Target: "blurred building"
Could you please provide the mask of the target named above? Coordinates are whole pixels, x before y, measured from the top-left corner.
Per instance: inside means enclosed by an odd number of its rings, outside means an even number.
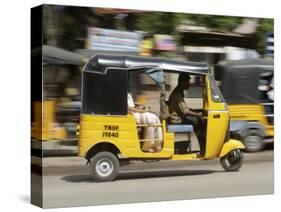
[[[182,48],[181,50],[183,55],[188,59],[192,61],[203,61],[208,63],[212,67],[220,61],[223,60],[233,60],[251,58],[258,58],[258,53],[256,52],[257,44],[257,38],[256,34],[257,22],[255,19],[245,19],[244,22],[231,32],[222,31],[218,31],[207,27],[197,26],[190,21],[185,22],[180,25],[177,30],[181,38]]]

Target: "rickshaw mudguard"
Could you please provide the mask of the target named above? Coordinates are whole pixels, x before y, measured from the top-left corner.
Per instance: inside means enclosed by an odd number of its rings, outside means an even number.
[[[221,151],[219,155],[219,157],[222,157],[229,153],[231,151],[237,149],[245,149],[245,146],[238,140],[230,139],[228,142],[224,143],[224,144]]]

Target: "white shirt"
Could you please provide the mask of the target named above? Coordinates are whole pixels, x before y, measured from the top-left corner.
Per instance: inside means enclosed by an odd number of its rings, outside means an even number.
[[[129,92],[127,97],[128,107],[132,107],[130,108],[135,107],[135,105],[131,94]]]

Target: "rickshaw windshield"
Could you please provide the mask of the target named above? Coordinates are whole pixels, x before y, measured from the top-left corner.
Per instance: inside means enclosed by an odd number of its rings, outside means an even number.
[[[220,90],[216,84],[215,81],[214,77],[211,75],[209,75],[211,92],[211,96],[213,101],[216,102],[225,102],[225,100],[223,96],[220,91]]]

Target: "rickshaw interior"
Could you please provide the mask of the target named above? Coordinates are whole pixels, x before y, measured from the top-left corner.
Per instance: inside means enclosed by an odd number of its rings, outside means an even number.
[[[135,79],[130,77],[133,73],[134,77],[136,74],[148,76],[153,84],[154,82],[154,96],[149,98],[144,95],[144,102],[138,100],[137,95],[134,97],[134,101],[137,107],[140,107],[146,109],[152,113],[156,114],[160,119],[161,121],[165,120],[166,124],[166,131],[174,133],[175,147],[175,154],[185,154],[187,148],[189,153],[200,152],[201,149],[203,154],[206,130],[206,119],[202,119],[201,136],[199,140],[196,136],[194,130],[194,126],[190,124],[174,124],[169,121],[169,108],[168,103],[169,97],[175,86],[168,83],[169,79],[177,79],[181,73],[170,70],[164,70],[144,69],[135,71],[129,73],[128,81],[128,85],[132,85]],[[193,74],[188,74],[191,78],[191,85],[188,89],[184,91],[185,100],[188,106],[192,108],[193,111],[203,111],[204,100],[203,96],[204,88],[204,76]],[[145,150],[141,147],[145,145],[146,136],[145,129],[152,126],[151,124],[143,124],[137,123],[138,131],[138,137],[140,141],[140,147],[144,152]],[[134,86],[128,86],[128,92],[132,91]],[[153,95],[152,92],[148,92],[142,91],[142,93],[148,93],[148,95]],[[154,125],[154,127],[163,127],[163,124],[159,125]],[[207,101],[207,98],[204,99]]]

